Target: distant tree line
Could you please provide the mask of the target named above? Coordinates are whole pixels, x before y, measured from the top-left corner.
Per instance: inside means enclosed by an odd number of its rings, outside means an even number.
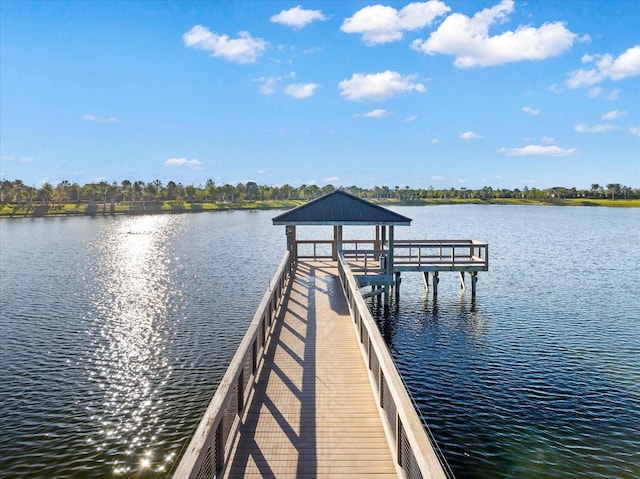
[[[55,185],[46,182],[39,188],[26,185],[20,180],[1,180],[0,185],[0,205],[10,204],[30,207],[35,204],[46,205],[110,203],[169,201],[184,201],[190,203],[243,202],[281,200],[309,200],[334,191],[335,187],[329,184],[322,187],[312,184],[295,187],[288,184],[277,186],[258,185],[254,182],[216,185],[211,179],[197,186],[169,181],[165,184],[157,179],[151,182],[123,180],[119,183],[102,181],[83,185],[65,180]],[[557,200],[573,198],[612,199],[640,199],[640,190],[616,183],[601,185],[594,182],[589,190],[583,189],[559,187],[543,189],[524,187],[520,189],[496,189],[486,186],[481,189],[453,188],[446,189],[426,188],[413,188],[409,186],[376,186],[372,188],[353,186],[338,188],[356,196],[369,199],[394,199],[405,201],[431,199],[475,199],[488,200],[502,198],[512,198],[538,200]]]

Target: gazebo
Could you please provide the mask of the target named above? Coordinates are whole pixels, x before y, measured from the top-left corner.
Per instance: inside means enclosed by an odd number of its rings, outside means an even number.
[[[430,289],[428,275],[433,275],[433,293],[436,297],[440,271],[459,272],[461,289],[465,289],[464,275],[468,273],[471,277],[471,296],[475,298],[478,271],[488,271],[488,244],[473,240],[394,240],[394,226],[410,226],[411,219],[340,190],[337,190],[272,218],[273,225],[286,225],[287,248],[296,260],[304,258],[318,258],[338,260],[340,253],[352,259],[365,255],[364,275],[356,275],[360,286],[384,286],[385,300],[387,304],[389,287],[395,284],[398,296],[401,272],[422,272],[424,279],[425,288]],[[333,225],[333,240],[297,240],[295,227],[307,225]],[[375,225],[375,240],[345,240],[344,244],[356,244],[356,250],[343,249],[343,226]],[[316,255],[315,245],[331,243],[331,255]],[[299,255],[298,245],[314,244],[313,256]],[[374,258],[377,269],[374,274],[370,274],[366,258]],[[363,243],[373,244],[373,248],[368,250],[358,250],[358,245]],[[370,294],[379,294],[378,290]]]
[[[412,220],[404,216],[340,190],[336,190],[326,195],[322,196],[273,218],[273,225],[286,225],[287,247],[291,252],[295,251],[296,237],[296,226],[321,225],[330,225],[334,227],[332,255],[333,260],[337,260],[338,251],[342,250],[342,236],[343,226],[354,226],[371,225],[376,227],[376,241],[389,244],[389,266],[392,267],[392,261],[394,230],[394,226],[409,226]]]
[[[382,250],[386,246],[386,262],[377,281],[369,276],[369,280],[375,282],[370,284],[385,284],[385,293],[389,284],[393,284],[394,260],[394,226],[409,226],[412,220],[409,218],[340,190],[332,192],[286,212],[272,219],[274,225],[285,225],[287,238],[287,248],[292,254],[297,256],[297,245],[296,226],[323,225],[333,226],[332,254],[332,260],[336,261],[343,245],[343,226],[375,226],[375,250]]]

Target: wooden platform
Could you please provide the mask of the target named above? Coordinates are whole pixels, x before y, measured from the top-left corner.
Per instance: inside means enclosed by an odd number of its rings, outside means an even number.
[[[275,478],[358,477],[389,478],[398,476],[371,387],[366,366],[363,359],[337,273],[335,262],[298,262],[295,280],[282,308],[283,321],[277,322],[262,368],[257,375],[257,384],[242,417],[238,434],[232,446],[223,477],[232,478]]]

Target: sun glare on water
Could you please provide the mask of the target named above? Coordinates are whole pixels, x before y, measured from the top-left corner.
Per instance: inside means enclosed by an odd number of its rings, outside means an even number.
[[[113,461],[113,473],[126,474],[135,468],[161,470],[167,466],[160,458],[156,465],[150,444],[162,429],[158,413],[161,402],[157,387],[169,379],[171,372],[165,352],[167,346],[166,325],[170,300],[171,275],[170,270],[171,258],[169,248],[173,227],[172,218],[164,216],[142,216],[114,222],[110,237],[101,242],[100,258],[94,272],[95,288],[92,297],[97,313],[102,316],[101,328],[94,338],[95,352],[90,374],[103,392],[103,403],[91,413],[101,425],[100,437],[90,438],[97,446],[117,459]]]

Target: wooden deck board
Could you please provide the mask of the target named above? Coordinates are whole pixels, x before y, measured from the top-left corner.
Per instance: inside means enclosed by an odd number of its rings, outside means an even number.
[[[398,477],[370,384],[367,369],[361,354],[334,264],[327,262],[305,262],[298,265],[295,280],[283,307],[284,321],[277,323],[253,395],[243,415],[223,477],[278,477],[314,478],[321,477]]]

